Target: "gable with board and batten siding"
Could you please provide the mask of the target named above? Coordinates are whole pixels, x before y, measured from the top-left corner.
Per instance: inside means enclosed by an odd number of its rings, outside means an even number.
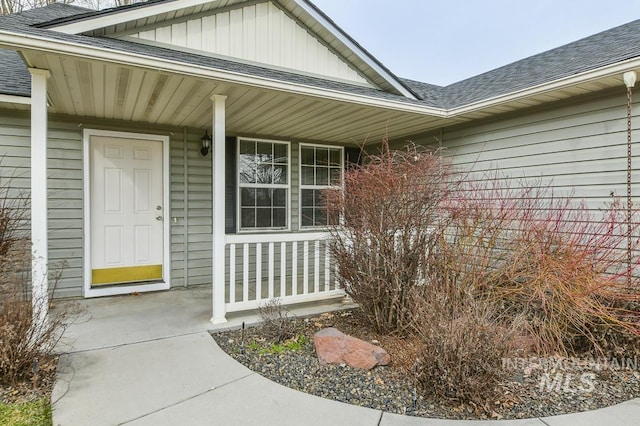
[[[238,5],[194,16],[187,17],[134,31],[124,35],[116,35],[117,38],[218,57],[276,68],[348,83],[374,87],[370,82],[353,69],[343,57],[318,39],[289,14],[271,2],[263,2],[255,4]]]

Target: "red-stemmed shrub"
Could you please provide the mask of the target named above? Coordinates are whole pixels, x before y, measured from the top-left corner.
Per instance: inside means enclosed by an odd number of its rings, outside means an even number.
[[[602,353],[609,349],[612,341],[638,342],[640,331],[640,216],[632,205],[632,264],[627,263],[627,207],[616,200],[596,211],[570,194],[555,194],[551,186],[504,178],[497,173],[481,175],[456,169],[439,153],[410,148],[394,152],[384,143],[381,155],[365,155],[364,164],[347,171],[344,178],[345,192],[327,191],[326,196],[328,214],[342,219],[330,228],[332,256],[338,267],[339,280],[348,295],[358,303],[372,325],[380,331],[412,336],[423,344],[415,366],[415,375],[423,390],[444,397],[465,399],[480,404],[491,396],[502,376],[501,358],[517,353],[555,354]]]

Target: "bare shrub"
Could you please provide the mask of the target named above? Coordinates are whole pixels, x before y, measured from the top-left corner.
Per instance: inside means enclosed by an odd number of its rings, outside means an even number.
[[[625,210],[616,202],[597,212],[590,211],[585,203],[570,196],[558,198],[549,187],[523,183],[511,184],[493,174],[482,180],[465,182],[463,190],[449,203],[447,229],[442,228],[436,251],[432,252],[427,265],[430,282],[449,280],[466,291],[493,304],[501,317],[527,319],[523,324],[537,353],[553,354],[558,353],[567,354],[586,349],[602,351],[602,343],[595,329],[608,328],[615,334],[639,334],[640,318],[637,308],[640,297],[640,287],[635,278],[633,288],[627,288],[626,241]],[[637,278],[640,266],[636,261],[631,271]],[[634,236],[639,231],[640,222],[634,219]],[[632,250],[637,251],[640,241],[635,238]]]
[[[259,306],[258,311],[261,318],[261,329],[265,338],[274,343],[281,343],[296,336],[297,330],[295,323],[289,318],[287,310],[282,305],[278,298],[274,298],[264,304]]]
[[[450,400],[459,400],[473,403],[481,407],[487,407],[487,402],[496,396],[500,391],[499,384],[510,374],[502,366],[503,359],[512,356],[522,350],[516,345],[519,341],[517,328],[507,322],[507,326],[499,320],[494,308],[488,303],[452,286],[446,288],[425,287],[422,294],[414,299],[415,334],[419,342],[419,351],[414,367],[415,378],[419,392]]]
[[[422,272],[427,254],[435,242],[432,231],[442,214],[440,210],[443,201],[449,197],[457,178],[449,163],[437,153],[410,147],[402,151],[391,151],[385,141],[381,155],[364,155],[366,165],[346,171],[344,178],[346,196],[338,191],[326,191],[326,203],[329,215],[335,217],[342,215],[342,223],[329,227],[332,235],[331,254],[337,266],[340,284],[351,298],[360,305],[370,323],[380,332],[405,332],[409,329],[412,318],[410,311],[412,289],[420,285]]]
[[[49,316],[46,324],[36,323],[36,319],[40,318],[41,309],[49,310],[47,304],[32,300],[29,287],[31,262],[30,242],[24,229],[28,203],[28,199],[10,187],[10,182],[0,177],[0,383],[14,385],[17,381],[31,379],[37,372],[37,361],[53,356],[54,347],[62,335],[70,318],[77,310],[77,305],[69,304],[59,310],[55,316]],[[53,273],[54,281],[60,276]]]

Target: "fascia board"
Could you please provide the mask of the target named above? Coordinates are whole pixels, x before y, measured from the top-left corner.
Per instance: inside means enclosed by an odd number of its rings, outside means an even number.
[[[197,6],[208,3],[217,2],[221,0],[175,0],[173,1],[163,2],[133,9],[125,9],[111,13],[83,19],[74,22],[51,26],[49,29],[68,34],[79,34],[97,29],[145,18],[156,15],[190,7]]]
[[[30,105],[31,103],[31,98],[22,96],[12,95],[0,94],[0,103],[9,103],[26,105]]]

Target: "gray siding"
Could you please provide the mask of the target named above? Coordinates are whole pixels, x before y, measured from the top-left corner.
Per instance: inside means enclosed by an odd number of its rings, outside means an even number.
[[[575,196],[585,199],[591,208],[596,209],[612,200],[611,195],[626,197],[626,92],[622,92],[615,95],[589,99],[583,102],[557,105],[502,119],[449,128],[433,134],[413,139],[420,144],[437,146],[439,138],[454,163],[479,172],[489,172],[497,170],[513,179],[525,179],[530,182],[539,181],[550,184],[556,195],[566,195],[573,191]],[[636,109],[634,115],[634,168],[640,170],[640,146],[637,131],[640,126],[640,118]],[[633,180],[634,186],[633,197],[640,197],[640,177],[636,171]]]
[[[62,278],[55,289],[55,297],[74,297],[82,295],[83,281],[83,172],[82,127],[125,131],[137,133],[170,134],[171,264],[172,287],[211,283],[211,156],[202,157],[199,152],[200,130],[195,130],[185,133],[183,129],[169,129],[129,123],[72,119],[65,117],[50,117],[48,138],[49,256],[52,267],[66,261]],[[12,176],[12,185],[28,192],[30,185],[30,119],[28,114],[0,110],[0,156],[4,157],[0,163],[2,176]]]
[[[49,216],[49,258],[53,267],[66,261],[62,278],[55,289],[55,297],[73,297],[82,296],[83,282],[83,155],[82,128],[124,131],[128,132],[170,135],[170,206],[171,230],[171,286],[176,287],[211,283],[212,261],[212,179],[211,153],[204,158],[200,153],[201,129],[175,129],[127,122],[96,120],[82,118],[53,116],[49,118],[48,162]],[[13,176],[12,185],[28,192],[30,185],[30,118],[28,113],[0,110],[0,156],[4,157],[1,164],[1,174]],[[308,141],[291,141],[291,167],[290,210],[291,232],[299,231],[299,166],[298,161],[299,143]],[[226,207],[228,228],[235,216],[232,208],[237,200],[228,193]],[[236,191],[235,185],[227,185],[227,190]],[[234,151],[227,161],[235,162]]]

